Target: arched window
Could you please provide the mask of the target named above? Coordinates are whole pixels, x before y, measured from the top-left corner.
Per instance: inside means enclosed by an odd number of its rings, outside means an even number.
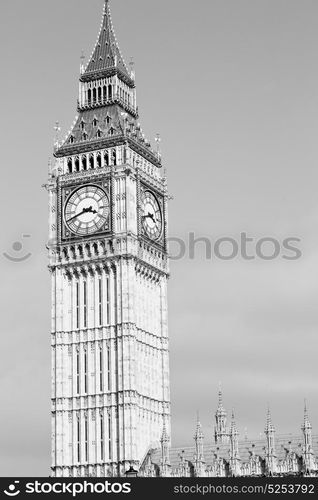
[[[73,165],[72,158],[68,158],[67,164],[68,172],[68,173],[72,173]]]
[[[93,91],[93,104],[97,103],[96,102],[97,95],[96,88],[94,88]]]
[[[93,122],[93,126],[96,127],[98,123],[98,121],[96,117],[94,117]]]
[[[105,101],[107,98],[107,88],[105,84],[103,87],[103,100]]]
[[[114,129],[112,126],[109,131],[109,133],[111,136],[114,135]]]
[[[87,160],[86,155],[83,155],[82,158],[82,162],[83,170],[87,170]]]
[[[98,99],[100,103],[102,99],[102,88],[100,87],[98,87]]]
[[[90,169],[94,169],[94,156],[91,154],[89,157],[89,165]]]
[[[91,89],[88,89],[88,95],[87,93],[88,97],[88,105],[92,104],[91,103],[92,98],[92,94]]]
[[[102,131],[99,129],[98,129],[96,134],[98,138],[102,137]]]
[[[112,87],[111,83],[108,87],[108,98],[111,99],[112,99]]]
[[[82,138],[83,136],[83,140],[87,140],[88,138],[88,134],[85,132],[84,131]]]
[[[117,164],[117,154],[115,149],[113,150],[112,151],[112,162],[115,167]]]
[[[80,168],[79,157],[76,157],[75,160],[75,171],[78,172],[79,172]]]
[[[98,168],[101,168],[102,164],[101,160],[101,156],[100,153],[98,153],[97,158],[97,164]]]
[[[104,156],[104,162],[106,166],[109,166],[109,152],[107,151],[105,151]]]
[[[74,137],[72,134],[69,139],[69,143],[72,144],[74,143]]]
[[[111,118],[108,114],[106,118],[106,122],[109,126],[110,121],[111,123]]]

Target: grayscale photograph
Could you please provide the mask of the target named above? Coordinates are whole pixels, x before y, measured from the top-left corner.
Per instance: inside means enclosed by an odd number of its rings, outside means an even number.
[[[0,450],[0,492],[10,497],[23,493],[79,495],[123,493],[138,498],[142,491],[152,495],[155,480],[162,495],[249,493],[304,495],[318,493],[318,195],[318,3],[313,0],[83,0],[2,0],[0,4],[2,143],[1,215],[3,232],[1,253]]]

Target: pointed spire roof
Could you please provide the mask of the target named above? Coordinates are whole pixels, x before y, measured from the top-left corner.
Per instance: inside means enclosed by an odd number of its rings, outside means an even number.
[[[269,406],[267,412],[267,417],[265,429],[265,433],[271,433],[275,432],[275,430],[274,426],[272,422],[271,411]]]
[[[310,422],[309,419],[308,409],[307,405],[307,401],[305,398],[304,407],[304,422],[302,428],[302,430],[311,429],[312,427]]]
[[[202,427],[199,416],[199,411],[197,414],[197,420],[196,429],[194,437],[195,440],[203,439],[204,436],[203,435]]]
[[[216,414],[217,416],[220,415],[226,416],[226,412],[224,407],[223,404],[223,395],[221,383],[219,383],[218,400],[218,406]]]
[[[123,57],[120,51],[119,47],[113,27],[110,9],[110,0],[105,0],[100,31],[98,37],[96,44],[89,61],[82,75],[84,78],[98,73],[117,70],[122,76],[132,84],[133,82],[131,74],[126,65]]]
[[[169,440],[169,436],[167,430],[166,424],[166,420],[164,418],[163,429],[161,439],[161,443],[167,443],[171,440]]]
[[[231,421],[230,434],[233,435],[237,435],[238,433],[236,425],[235,414],[234,409],[232,409],[232,416]]]

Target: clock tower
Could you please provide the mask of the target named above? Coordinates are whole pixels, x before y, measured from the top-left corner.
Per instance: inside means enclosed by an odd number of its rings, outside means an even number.
[[[82,65],[79,81],[78,115],[64,141],[56,143],[47,186],[49,197],[49,266],[52,282],[52,474],[56,477],[107,477],[124,476],[131,466],[137,471],[150,450],[159,448],[163,429],[170,431],[169,364],[167,317],[167,290],[168,268],[167,241],[167,191],[160,154],[152,149],[139,124],[134,71],[132,66],[127,68],[116,39],[110,13],[109,0],[105,0],[100,31],[92,54],[87,65]]]

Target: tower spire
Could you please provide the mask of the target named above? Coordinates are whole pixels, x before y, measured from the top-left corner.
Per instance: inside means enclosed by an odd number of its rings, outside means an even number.
[[[166,424],[166,420],[164,417],[162,435],[160,440],[161,446],[161,460],[160,464],[161,472],[162,477],[169,477],[171,468],[170,461],[170,452],[169,454],[170,446],[170,439],[167,430]]]
[[[229,437],[228,433],[227,424],[227,414],[224,408],[223,403],[223,396],[221,384],[219,384],[218,399],[218,407],[215,416],[215,443],[224,443],[228,442]]]
[[[277,466],[276,460],[275,437],[275,428],[272,421],[271,411],[268,405],[267,413],[267,417],[266,421],[265,430],[264,430],[267,442],[266,451],[266,461],[268,472],[271,475],[276,472],[276,464]]]
[[[230,464],[232,475],[236,476],[240,475],[240,459],[239,452],[238,433],[236,425],[234,409],[232,409],[232,414],[230,430],[229,434],[230,442]]]
[[[87,76],[98,73],[102,73],[115,71],[117,69],[118,73],[125,79],[127,79],[127,84],[133,84],[130,71],[129,71],[119,48],[112,21],[110,6],[110,0],[105,0],[102,17],[101,27],[94,49],[83,74]],[[106,76],[112,76],[110,74]]]
[[[202,473],[202,467],[204,460],[204,448],[203,444],[204,438],[202,427],[199,416],[199,411],[197,414],[197,418],[196,429],[194,437],[195,445],[195,461],[197,472],[199,472],[199,468],[200,469],[200,473],[196,474],[200,477]]]
[[[308,408],[306,398],[304,404],[304,420],[303,424],[301,428],[303,432],[304,441],[303,454],[304,470],[305,474],[309,475],[311,470],[313,469],[313,459],[312,436],[312,426],[309,420]]]

